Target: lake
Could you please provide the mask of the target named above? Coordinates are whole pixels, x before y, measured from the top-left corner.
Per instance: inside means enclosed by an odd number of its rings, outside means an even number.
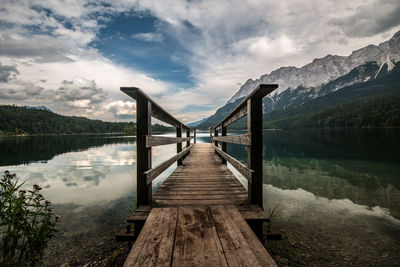
[[[400,230],[400,130],[383,130],[263,131],[264,155],[263,173],[264,189],[264,208],[267,212],[275,210],[272,219],[272,227],[282,230],[284,239],[280,241],[267,241],[267,247],[280,264],[333,266],[340,265],[388,265],[399,265]],[[135,209],[136,187],[136,138],[129,136],[100,135],[86,136],[56,136],[0,137],[0,170],[15,172],[21,181],[27,180],[26,186],[40,184],[43,189],[43,195],[52,201],[56,214],[61,215],[58,234],[49,244],[45,259],[45,265],[59,265],[65,263],[80,265],[102,259],[105,254],[113,254],[116,246],[115,233],[124,227],[127,215]],[[176,145],[153,147],[153,166],[173,155]],[[243,146],[228,144],[228,153],[246,163],[247,153]],[[176,166],[172,166],[152,183],[155,190]],[[209,142],[208,132],[198,135],[198,142]]]

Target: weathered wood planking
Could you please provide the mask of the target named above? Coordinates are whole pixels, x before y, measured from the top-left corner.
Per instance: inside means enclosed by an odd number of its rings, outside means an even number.
[[[155,178],[169,167],[175,162],[179,160],[183,157],[190,152],[190,147],[188,147],[169,159],[159,164],[153,168],[145,172],[144,173],[144,174],[146,178],[147,184],[151,184],[151,183]]]
[[[228,266],[223,251],[209,208],[205,206],[199,206],[195,207],[179,207],[174,247],[172,263],[172,266]]]
[[[154,208],[151,212],[131,251],[126,260],[124,266],[170,266],[172,257],[174,240],[176,229],[176,225],[178,214],[178,208]]]
[[[219,205],[215,206],[210,206],[211,213],[227,260],[229,266],[277,266],[276,264],[257,237],[242,217],[236,207],[232,206],[224,206]]]
[[[247,193],[243,186],[226,166],[221,164],[221,159],[214,152],[212,144],[208,143],[192,144],[190,153],[181,164],[165,181],[153,194],[153,203],[156,205],[189,205],[202,204],[206,205],[221,204],[247,204]]]
[[[196,206],[160,208],[153,209],[127,259],[124,266],[204,266],[277,266],[274,261],[245,221],[235,206],[229,205],[223,205],[201,206]]]

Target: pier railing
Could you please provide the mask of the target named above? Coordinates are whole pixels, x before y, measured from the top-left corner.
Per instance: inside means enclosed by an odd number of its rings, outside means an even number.
[[[222,159],[224,165],[227,161],[244,176],[248,182],[248,199],[249,203],[259,205],[261,208],[263,204],[262,173],[263,147],[262,142],[262,121],[263,109],[262,98],[268,94],[279,86],[275,84],[260,84],[257,88],[220,122],[215,126],[210,129],[211,142],[213,142],[215,151]],[[247,166],[231,156],[227,152],[227,143],[233,143],[247,146],[248,156],[248,164]],[[247,134],[231,135],[227,136],[227,126],[232,123],[247,115]],[[218,135],[221,131],[221,136]],[[221,141],[221,147],[219,144]]]
[[[152,181],[156,178],[176,161],[181,165],[184,157],[190,153],[190,143],[191,139],[190,132],[190,128],[181,122],[165,110],[141,90],[135,87],[121,87],[121,91],[128,95],[136,100],[136,113],[137,123],[136,128],[137,144],[136,148],[137,152],[136,162],[137,168],[137,206],[152,204]],[[152,157],[151,148],[155,146],[159,146],[177,143],[177,154],[152,168]],[[176,127],[176,137],[151,136],[151,118],[153,117],[170,125]],[[182,132],[186,132],[186,137],[182,137]],[[196,131],[194,128],[194,143],[195,141]],[[183,142],[186,142],[186,147],[182,148]]]

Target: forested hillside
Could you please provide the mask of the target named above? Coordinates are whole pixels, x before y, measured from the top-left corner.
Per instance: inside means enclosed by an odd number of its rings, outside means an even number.
[[[93,133],[102,133],[125,132],[134,133],[136,129],[135,123],[131,122],[106,122],[99,120],[92,120],[84,117],[66,116],[60,115],[49,111],[16,106],[2,105],[4,106],[0,106],[0,134],[70,134]]]

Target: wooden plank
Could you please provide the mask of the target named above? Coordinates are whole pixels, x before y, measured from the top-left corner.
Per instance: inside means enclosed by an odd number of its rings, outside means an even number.
[[[214,206],[210,206],[210,210],[213,217],[216,228],[229,266],[277,266],[276,264],[257,237],[252,231],[248,225],[244,220],[237,209],[233,206],[229,205],[225,206],[218,205]]]
[[[142,230],[130,252],[124,264],[125,267],[132,266],[170,266],[172,260],[174,239],[176,228],[178,213],[178,208],[153,208]]]
[[[156,118],[167,123],[176,127],[181,127],[185,129],[189,129],[191,128],[187,126],[178,120],[176,118],[166,111],[159,105],[140,89],[136,87],[121,87],[120,90],[124,92],[124,93],[137,100],[140,99],[150,101],[153,107],[151,115]],[[136,118],[142,118],[140,117],[136,116],[138,117]]]
[[[219,199],[213,200],[207,199],[197,200],[199,199],[172,200],[171,199],[165,200],[154,199],[154,204],[158,206],[177,206],[175,205],[182,206],[205,205],[235,205],[242,204],[246,202],[247,198],[242,198],[244,199]]]
[[[150,211],[136,211],[130,215],[127,219],[127,222],[130,223],[141,222],[146,221],[150,213]]]
[[[188,153],[189,153],[190,149],[190,147],[188,147],[174,156],[167,160],[159,164],[153,168],[145,172],[144,173],[144,174],[146,178],[147,184],[151,184],[152,181],[159,175],[169,167],[175,162],[180,159]]]
[[[134,232],[127,232],[127,230],[125,229],[123,229],[117,233],[115,237],[116,237],[116,241],[134,241],[136,237]]]
[[[243,134],[239,135],[232,135],[228,136],[214,137],[214,140],[224,142],[237,144],[249,146],[251,145],[251,134]]]
[[[214,146],[215,151],[225,159],[242,174],[249,182],[250,184],[252,181],[252,174],[254,171],[245,166],[245,165],[232,157],[217,147]]]
[[[209,194],[205,195],[189,194],[157,194],[157,199],[160,200],[169,200],[167,199],[176,200],[198,200],[196,199],[203,200],[219,200],[240,199],[246,199],[247,195],[245,191],[241,194]]]
[[[172,266],[228,266],[214,224],[209,208],[204,206],[198,206],[196,207],[180,207],[179,210],[174,247]]]
[[[172,144],[176,143],[180,143],[188,141],[190,142],[191,137],[179,138],[172,137],[156,136],[146,136],[145,139],[146,139],[145,142],[147,148],[157,146]]]

